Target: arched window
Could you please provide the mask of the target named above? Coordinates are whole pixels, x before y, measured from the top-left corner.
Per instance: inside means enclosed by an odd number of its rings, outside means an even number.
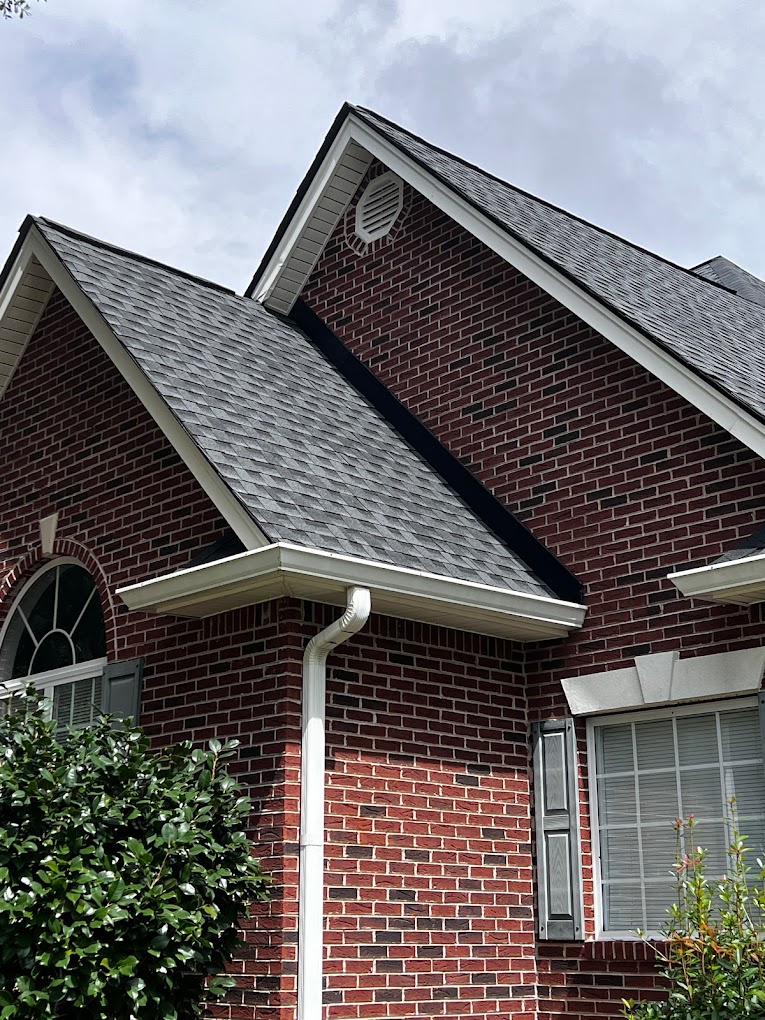
[[[61,731],[70,726],[89,726],[102,710],[104,669],[106,662],[106,639],[103,612],[93,577],[78,562],[59,561],[43,568],[25,585],[11,610],[0,639],[0,678],[9,692],[31,680],[53,703],[52,711]]]

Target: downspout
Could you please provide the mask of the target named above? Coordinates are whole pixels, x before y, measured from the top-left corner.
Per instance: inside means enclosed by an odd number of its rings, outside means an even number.
[[[347,588],[347,608],[342,616],[312,638],[306,648],[303,661],[300,854],[298,933],[298,1020],[321,1020],[323,988],[324,828],[326,662],[329,652],[357,632],[367,621],[371,607],[371,597],[368,589],[360,587]]]

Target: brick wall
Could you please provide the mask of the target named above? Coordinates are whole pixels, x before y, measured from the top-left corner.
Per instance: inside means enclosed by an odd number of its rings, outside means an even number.
[[[424,625],[373,617],[365,629],[332,654],[328,683],[327,896],[326,1000],[330,1018],[511,1015],[520,1018],[533,1015],[536,971],[533,955],[532,878],[528,816],[528,730],[520,651],[502,642]],[[324,624],[337,612],[325,610],[314,622]]]
[[[241,988],[219,1015],[253,1020],[256,1006],[269,1006],[269,1016],[293,1016],[295,945],[297,863],[283,848],[297,838],[297,778],[300,725],[301,606],[296,603],[274,603],[202,621],[182,620],[129,612],[112,597],[116,587],[181,567],[220,534],[225,522],[62,296],[55,293],[0,404],[0,447],[3,451],[3,496],[0,520],[0,627],[22,583],[42,565],[38,520],[56,510],[60,512],[55,553],[77,557],[95,576],[105,614],[110,658],[145,658],[142,722],[158,744],[186,738],[201,742],[214,735],[239,738],[243,745],[235,769],[255,800],[252,833],[267,870],[275,875],[280,897],[247,926],[248,947],[235,969],[242,977]]]
[[[531,718],[567,714],[560,678],[632,664],[633,656],[673,649],[695,655],[762,644],[762,608],[716,607],[683,599],[665,577],[670,570],[708,562],[753,530],[759,519],[765,471],[762,461],[409,188],[407,218],[392,243],[383,238],[361,257],[348,248],[341,221],[302,297],[340,337],[498,497],[505,501],[584,583],[589,614],[584,628],[568,640],[525,648]],[[587,942],[579,946],[542,945],[538,952],[541,1015],[615,1013],[619,1001],[653,980],[640,945]],[[588,935],[594,931],[590,835],[584,815],[583,845]],[[583,792],[585,747],[580,744]]]

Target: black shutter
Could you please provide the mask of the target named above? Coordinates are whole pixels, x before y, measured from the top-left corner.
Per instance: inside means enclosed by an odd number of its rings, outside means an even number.
[[[107,663],[103,672],[102,699],[102,712],[119,719],[131,718],[135,724],[139,721],[139,709],[143,662],[142,658],[121,662]]]
[[[567,718],[534,724],[534,780],[536,815],[536,854],[539,939],[550,940],[583,940],[581,859],[576,764],[576,743],[573,719]]]

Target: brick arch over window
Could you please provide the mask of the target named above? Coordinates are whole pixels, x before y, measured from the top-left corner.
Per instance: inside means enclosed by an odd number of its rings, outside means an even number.
[[[56,558],[65,557],[76,560],[93,578],[103,613],[107,658],[112,661],[118,658],[116,619],[116,608],[105,571],[97,559],[87,547],[74,539],[58,539],[53,542],[52,555],[43,555],[41,545],[35,545],[8,570],[0,585],[0,628],[4,624],[8,612],[13,604],[15,596],[27,582],[47,563]]]

